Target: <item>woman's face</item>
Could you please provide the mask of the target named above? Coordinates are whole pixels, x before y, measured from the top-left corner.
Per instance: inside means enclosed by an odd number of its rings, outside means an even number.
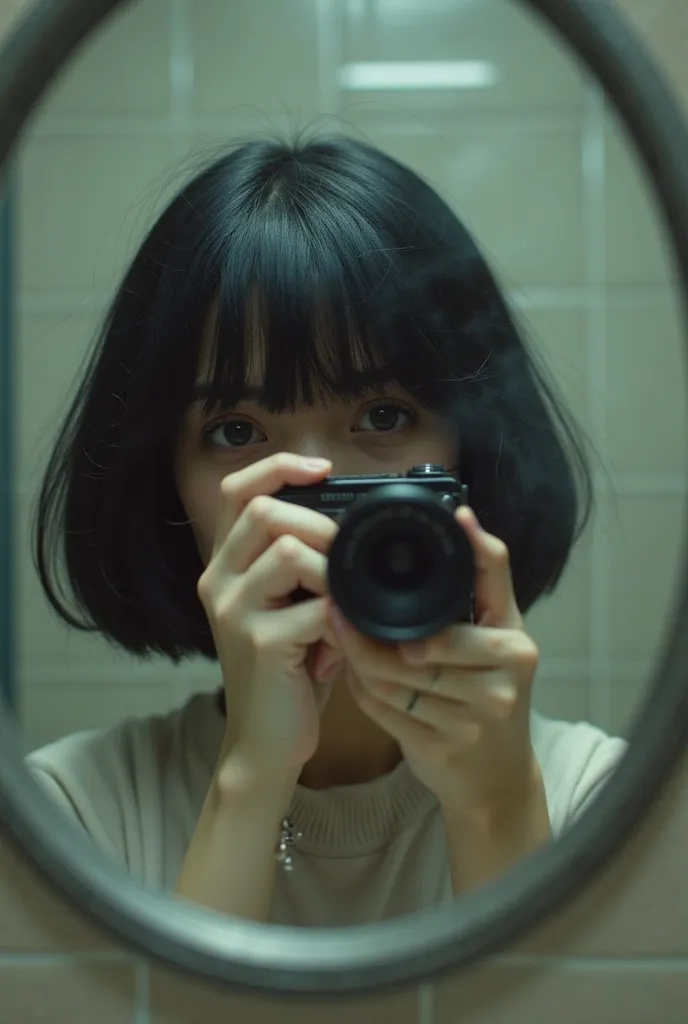
[[[291,414],[269,415],[251,395],[236,406],[204,418],[198,404],[188,409],[179,432],[175,463],[175,478],[178,494],[192,527],[202,564],[207,567],[214,547],[216,523],[221,501],[220,484],[226,476],[281,450],[331,460],[333,475],[398,474],[407,472],[414,464],[433,463],[452,469],[459,461],[445,421],[424,409],[400,388],[387,388],[358,401],[334,401],[324,407],[306,408]],[[344,720],[356,721],[351,733],[358,736],[358,744],[372,730],[380,744],[388,743],[388,738],[355,707],[347,706],[347,687],[336,689],[344,703],[330,703],[334,746]],[[320,671],[328,671],[342,664],[342,653],[337,639],[328,628],[320,645],[325,656]],[[201,365],[197,374],[197,384],[207,379],[207,366]],[[262,383],[258,379],[251,382],[255,390]]]
[[[399,387],[386,387],[371,393],[364,401],[335,401],[324,407],[306,408],[289,414],[270,415],[250,395],[233,409],[227,409],[205,418],[197,404],[187,411],[179,435],[175,464],[175,481],[179,495],[192,526],[203,565],[207,565],[213,548],[221,482],[225,476],[280,451],[326,458],[332,461],[333,475],[353,475],[406,473],[414,464],[433,463],[455,468],[458,459],[445,422],[439,417],[425,410]],[[196,380],[202,384],[204,376],[202,368]],[[255,380],[252,387],[257,391],[261,381]]]

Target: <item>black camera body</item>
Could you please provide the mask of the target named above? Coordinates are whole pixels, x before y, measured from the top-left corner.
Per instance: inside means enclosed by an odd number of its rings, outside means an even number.
[[[431,636],[457,621],[472,621],[473,557],[469,540],[454,518],[455,509],[468,502],[468,487],[438,464],[425,464],[414,467],[403,475],[331,476],[315,484],[301,487],[285,487],[275,497],[315,510],[337,521],[340,529],[328,553],[328,581],[331,595],[347,619],[365,635],[386,642],[413,641]],[[302,590],[292,595],[295,601],[312,595]]]

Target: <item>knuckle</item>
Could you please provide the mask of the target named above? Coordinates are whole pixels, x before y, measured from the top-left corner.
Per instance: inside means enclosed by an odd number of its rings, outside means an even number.
[[[256,655],[266,654],[273,650],[275,646],[275,639],[273,634],[263,623],[258,623],[253,625],[249,632],[249,640]]]
[[[198,579],[196,586],[197,595],[199,599],[206,608],[212,604],[215,586],[215,580],[211,562],[204,570]]]
[[[246,513],[254,524],[261,524],[266,522],[270,519],[272,508],[272,502],[268,495],[258,495],[251,499],[246,508]]]
[[[273,458],[273,465],[279,470],[287,471],[293,469],[296,457],[291,453],[283,451],[275,454]]]
[[[213,614],[216,621],[220,623],[228,623],[236,620],[239,603],[237,599],[238,595],[234,587],[226,590],[215,602]]]
[[[301,560],[303,547],[299,540],[291,535],[286,534],[281,536],[275,541],[274,548],[276,553],[281,562],[286,563],[295,563]]]
[[[508,567],[510,560],[509,551],[507,546],[500,538],[494,538],[493,557],[498,566],[503,567]]]
[[[525,668],[536,668],[539,662],[539,649],[535,642],[527,635],[522,632],[514,642],[513,647],[513,653],[514,661],[519,665]]]
[[[460,731],[461,737],[461,742],[464,749],[472,749],[479,746],[484,736],[484,728],[482,724],[476,721],[472,720],[462,722]]]
[[[220,484],[220,492],[223,497],[232,501],[237,499],[240,484],[235,477],[233,473],[223,478]]]
[[[497,715],[501,718],[510,718],[517,706],[517,694],[516,687],[512,686],[506,686],[501,691],[495,702],[495,708]]]
[[[205,570],[199,577],[196,584],[196,589],[197,595],[202,602],[208,597],[209,591],[209,581]]]

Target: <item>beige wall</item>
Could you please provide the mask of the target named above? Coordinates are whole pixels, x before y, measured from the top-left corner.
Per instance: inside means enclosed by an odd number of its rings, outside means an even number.
[[[65,72],[31,123],[17,158],[18,296],[16,515],[22,529],[16,583],[19,711],[28,749],[80,728],[105,727],[127,714],[144,714],[178,704],[191,690],[216,685],[217,672],[200,662],[174,668],[157,658],[142,665],[95,638],[71,631],[56,620],[43,597],[29,554],[29,514],[58,420],[99,317],[149,219],[184,176],[186,158],[244,131],[313,123],[365,137],[414,166],[438,187],[476,233],[527,327],[604,460],[598,483],[598,510],[556,594],[535,608],[527,620],[543,656],[534,695],[537,708],[551,716],[592,721],[612,733],[624,733],[652,665],[673,585],[685,496],[684,371],[680,356],[677,303],[663,241],[634,162],[596,89],[539,25],[510,0],[341,0],[255,0],[251,5],[215,0],[143,0],[116,18]],[[484,90],[346,93],[337,85],[336,68],[343,63],[377,60],[449,60],[458,58],[489,60],[501,76],[495,86]],[[673,36],[656,14],[647,21],[667,43]]]
[[[666,253],[636,169],[597,91],[512,4],[495,0],[340,0],[235,0],[142,0],[102,32],[65,74],[34,120],[16,161],[19,224],[17,514],[24,523],[60,410],[106,297],[154,209],[169,195],[180,158],[239,131],[308,122],[324,112],[324,126],[358,133],[412,164],[438,186],[473,228],[604,459],[609,476],[600,478],[599,512],[558,594],[528,619],[543,655],[535,702],[545,713],[590,720],[622,733],[652,664],[671,597],[686,493],[682,366],[677,306]],[[622,859],[575,906],[498,962],[422,990],[348,1007],[295,1007],[293,1019],[417,1022],[575,1022],[595,1018],[608,1024],[685,1021],[688,1003],[688,898],[683,877],[688,816],[684,771]],[[292,1020],[283,1004],[218,995],[153,971],[92,936],[6,852],[0,865],[0,1021],[137,1021]],[[28,747],[59,734],[176,704],[190,690],[216,681],[207,666],[138,665],[94,639],[71,635],[51,618],[33,575],[23,532],[17,578],[20,714]],[[332,70],[345,61],[478,59],[493,61],[502,77],[493,89],[475,92],[343,95]],[[688,100],[688,10],[682,0],[625,0],[625,5]],[[0,26],[23,4],[0,0]]]

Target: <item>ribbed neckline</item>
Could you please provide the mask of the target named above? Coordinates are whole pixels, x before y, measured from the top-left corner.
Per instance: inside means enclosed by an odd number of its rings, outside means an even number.
[[[313,790],[297,783],[289,810],[289,816],[296,831],[303,833],[298,845],[300,850],[323,856],[340,857],[355,857],[373,853],[388,846],[396,836],[438,807],[436,798],[411,771],[406,760],[402,759],[392,771],[370,782],[335,787],[325,790]],[[212,774],[224,732],[223,694],[198,694],[190,702],[196,705],[199,716],[198,726],[191,728],[196,748],[208,772]]]

